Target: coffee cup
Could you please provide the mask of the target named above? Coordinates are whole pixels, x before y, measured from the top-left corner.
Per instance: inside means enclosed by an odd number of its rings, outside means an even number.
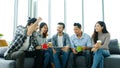
[[[42,45],[42,49],[47,49],[48,47],[49,46],[45,43],[43,44]]]
[[[48,42],[48,46],[51,47],[52,47],[52,42]]]
[[[97,43],[100,47],[102,42],[101,40],[97,40]]]
[[[82,50],[82,46],[77,46],[76,48],[77,52],[81,52]]]

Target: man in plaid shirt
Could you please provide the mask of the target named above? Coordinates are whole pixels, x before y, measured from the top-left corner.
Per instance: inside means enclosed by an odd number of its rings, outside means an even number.
[[[43,62],[42,63],[43,59],[43,51],[41,50],[37,50],[36,47],[38,45],[36,37],[37,37],[35,31],[36,33],[37,28],[38,30],[38,25],[39,23],[42,19],[39,17],[38,19],[34,18],[30,19],[27,24],[26,27],[20,26],[18,26],[16,31],[15,36],[12,42],[9,46],[7,50],[4,55],[5,59],[8,60],[16,60],[16,68],[24,68],[24,58],[27,57],[35,57],[35,61],[34,66],[33,68],[42,68]]]

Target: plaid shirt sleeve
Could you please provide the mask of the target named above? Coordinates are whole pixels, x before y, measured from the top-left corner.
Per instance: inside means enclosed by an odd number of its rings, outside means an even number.
[[[17,51],[18,51],[23,44],[26,38],[27,38],[26,35],[26,29],[25,29],[21,26],[19,26],[16,31],[16,34],[14,39],[8,48],[4,55],[5,56],[10,53]]]
[[[37,35],[37,33],[35,31],[30,38],[30,44],[29,51],[35,50],[35,47],[38,46]]]

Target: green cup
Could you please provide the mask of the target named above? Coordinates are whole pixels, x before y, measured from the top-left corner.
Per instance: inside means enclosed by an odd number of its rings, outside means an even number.
[[[81,52],[82,50],[82,46],[77,46],[76,48],[77,52]]]

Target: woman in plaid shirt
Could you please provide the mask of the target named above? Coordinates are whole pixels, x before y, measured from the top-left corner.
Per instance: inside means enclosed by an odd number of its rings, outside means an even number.
[[[36,49],[37,44],[38,45],[35,33],[38,28],[38,25],[39,23],[42,19],[39,17],[38,19],[34,18],[30,19],[27,24],[26,27],[20,26],[18,26],[16,31],[15,36],[12,42],[9,46],[7,50],[4,55],[5,59],[8,60],[16,60],[16,68],[24,68],[24,58],[27,57],[35,57],[35,61],[34,66],[33,68],[42,68],[43,62],[42,63],[43,59],[43,51],[41,50]]]

